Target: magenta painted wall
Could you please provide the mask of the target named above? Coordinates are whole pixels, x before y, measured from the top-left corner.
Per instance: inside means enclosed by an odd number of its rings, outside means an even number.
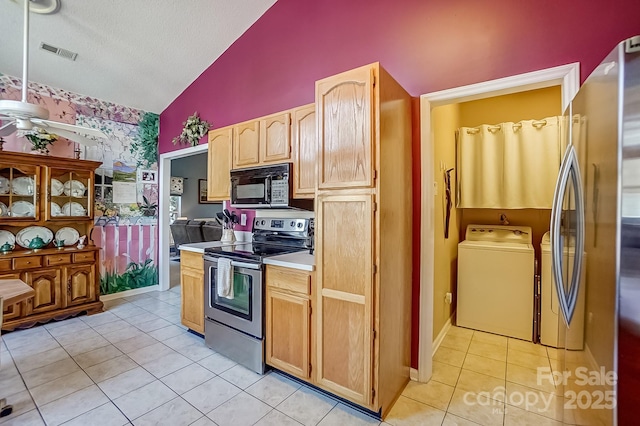
[[[365,64],[378,61],[415,97],[431,92],[579,61],[583,80],[609,51],[622,39],[640,33],[640,2],[636,0],[595,1],[553,0],[280,0],[160,114],[160,153],[182,148],[171,145],[171,139],[180,133],[183,121],[196,110],[217,128],[314,101],[314,81]],[[414,222],[417,248],[419,232],[419,170],[414,170],[415,199]],[[417,366],[417,312],[414,308],[413,319],[412,365]],[[414,295],[418,294],[420,256],[414,255]],[[419,158],[415,158],[414,166],[419,167]],[[417,145],[413,156],[420,153]]]

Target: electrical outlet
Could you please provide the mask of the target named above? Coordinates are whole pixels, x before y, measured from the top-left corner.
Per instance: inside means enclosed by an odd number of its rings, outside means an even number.
[[[452,293],[448,292],[449,293],[446,293],[445,297],[445,301],[446,303],[451,304],[452,302]]]
[[[246,226],[247,220],[247,215],[245,214],[241,214],[240,223],[241,226]]]

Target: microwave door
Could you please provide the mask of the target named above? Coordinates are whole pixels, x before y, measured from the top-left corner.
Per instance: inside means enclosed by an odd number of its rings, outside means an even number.
[[[263,176],[240,176],[231,179],[232,187],[231,207],[243,208],[262,207],[269,205],[269,177]]]

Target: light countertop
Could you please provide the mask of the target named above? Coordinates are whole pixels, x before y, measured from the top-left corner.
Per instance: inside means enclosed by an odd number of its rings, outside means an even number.
[[[309,271],[315,270],[315,256],[310,254],[308,250],[304,251],[268,257],[263,260],[263,264],[286,267]]]
[[[218,241],[209,241],[207,242],[193,243],[183,244],[178,247],[179,250],[189,251],[199,253],[204,253],[206,248],[218,247],[231,245],[239,243],[243,243],[237,241],[233,243],[224,242]]]

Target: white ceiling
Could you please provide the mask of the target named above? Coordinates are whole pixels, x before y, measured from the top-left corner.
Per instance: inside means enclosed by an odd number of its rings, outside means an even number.
[[[61,8],[56,14],[46,15],[31,13],[29,69],[29,80],[58,88],[127,106],[160,113],[266,11],[277,0],[61,0]],[[22,77],[23,0],[0,0],[0,73]],[[41,42],[79,53],[75,62],[39,49]]]

